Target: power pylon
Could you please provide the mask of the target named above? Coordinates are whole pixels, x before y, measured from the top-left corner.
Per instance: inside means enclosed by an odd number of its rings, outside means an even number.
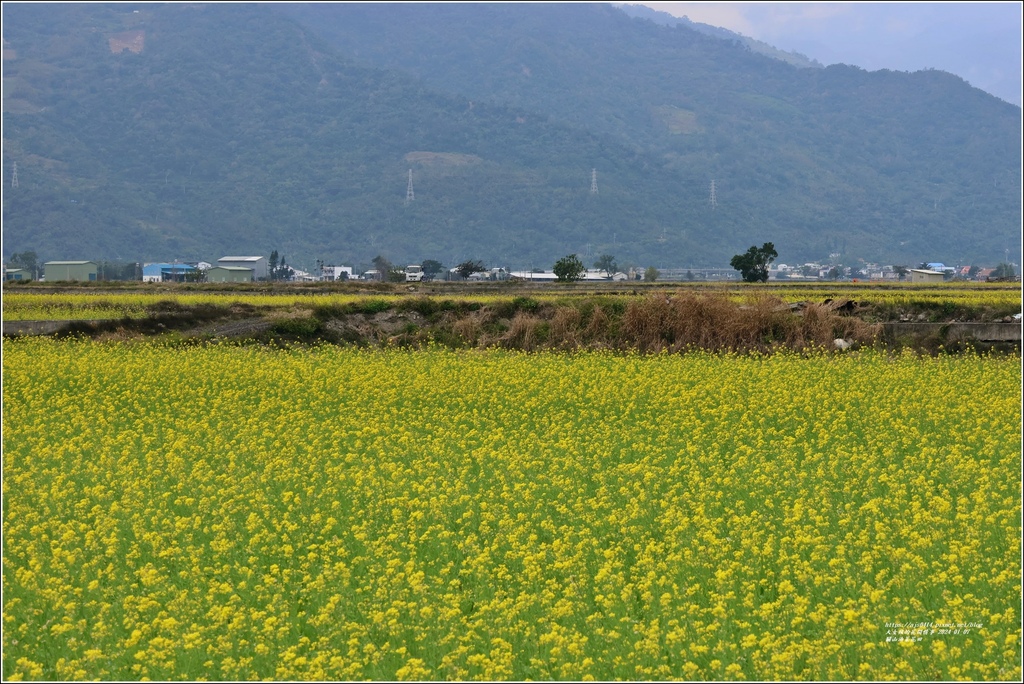
[[[408,174],[407,194],[406,199],[406,203],[413,201],[415,197],[413,186],[412,169],[409,169]]]
[[[716,183],[713,178],[710,185],[710,204],[712,209],[715,209],[717,206],[716,191]]]
[[[19,186],[17,167],[17,162],[14,162],[13,165],[12,184],[12,188],[18,188]]]
[[[594,195],[598,194],[597,177],[596,168],[592,170],[592,174],[590,192],[593,196]]]

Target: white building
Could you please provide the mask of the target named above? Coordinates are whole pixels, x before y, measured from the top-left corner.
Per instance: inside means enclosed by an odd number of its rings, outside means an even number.
[[[347,266],[342,266],[326,265],[321,268],[321,279],[327,281],[335,281],[340,280],[353,279],[355,274],[353,267]]]
[[[519,279],[538,282],[553,282],[557,280],[556,274],[552,271],[533,272],[529,271],[512,271],[508,273],[508,277],[515,279]],[[621,272],[616,272],[611,277],[604,271],[590,269],[581,274],[580,281],[624,281],[629,279],[628,274]]]
[[[540,282],[554,282],[557,278],[553,271],[543,271],[539,272],[525,271],[510,271],[509,276],[514,279],[519,279]]]
[[[224,268],[247,268],[253,270],[253,278],[257,280],[262,279],[266,279],[268,275],[268,266],[266,257],[256,256],[226,256],[218,259],[217,266]]]

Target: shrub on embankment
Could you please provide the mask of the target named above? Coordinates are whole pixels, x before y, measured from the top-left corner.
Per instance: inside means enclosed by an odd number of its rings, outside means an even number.
[[[552,349],[606,348],[647,352],[678,351],[695,348],[717,351],[769,351],[781,347],[799,350],[832,346],[835,339],[841,338],[852,344],[869,345],[879,336],[880,328],[852,316],[843,315],[827,305],[809,304],[797,311],[777,298],[764,297],[745,303],[737,303],[725,296],[686,293],[673,296],[657,294],[625,301],[597,303],[586,299],[567,303],[488,307],[460,316],[452,316],[437,329],[420,331],[421,339],[430,336],[452,347],[501,347],[527,350]],[[398,340],[409,345],[417,340]]]

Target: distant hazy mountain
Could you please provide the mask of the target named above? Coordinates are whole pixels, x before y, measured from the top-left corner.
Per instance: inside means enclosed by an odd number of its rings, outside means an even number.
[[[1020,110],[943,73],[868,73],[851,67],[801,68],[690,28],[643,21],[607,5],[412,4],[290,5],[4,5],[3,253],[34,249],[44,258],[190,259],[279,250],[296,266],[315,260],[366,262],[379,253],[398,263],[434,258],[448,264],[470,257],[512,267],[549,266],[564,253],[609,254],[639,265],[721,265],[751,244],[773,240],[783,261],[797,262],[841,251],[848,264],[857,258],[901,263],[970,260],[995,262],[1020,238]]]
[[[1020,110],[944,72],[866,72],[855,67],[801,68],[756,53],[735,41],[702,34],[683,25],[663,26],[632,18],[610,5],[562,4],[521,6],[504,4],[322,5],[291,4],[286,11],[342,51],[381,66],[405,71],[442,90],[538,109],[559,120],[626,141],[660,158],[664,172],[673,174],[685,206],[710,203],[709,182],[716,180],[717,209],[709,215],[690,214],[668,229],[669,242],[683,231],[709,227],[711,235],[751,237],[768,233],[796,260],[840,251],[847,257],[912,262],[923,252],[941,250],[946,260],[992,259],[1020,242]]]
[[[433,257],[449,264],[460,258],[550,267],[552,255],[631,240],[619,253],[638,257],[677,214],[677,202],[658,199],[673,193],[670,181],[633,150],[530,112],[433,92],[405,75],[346,62],[290,21],[255,6],[142,6],[137,13],[129,7],[84,5],[52,6],[5,6],[4,28],[15,55],[5,64],[5,171],[18,164],[19,187],[11,188],[9,170],[4,195],[4,248],[7,254],[32,248],[46,258],[216,258],[224,254],[283,252],[291,262],[368,260],[379,253],[399,263]],[[598,195],[590,193],[594,167],[600,168]],[[407,201],[409,169],[413,171],[412,201]]]
[[[666,12],[659,11],[643,5],[627,4],[615,5],[629,16],[648,20],[667,26],[683,26],[707,35],[739,43],[754,52],[786,62],[798,67],[811,68],[824,68],[819,62],[797,52],[781,50],[766,43],[720,27],[692,21],[687,17],[680,18]]]

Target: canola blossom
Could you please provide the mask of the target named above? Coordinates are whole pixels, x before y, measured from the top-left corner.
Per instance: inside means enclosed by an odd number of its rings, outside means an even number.
[[[876,353],[795,355],[550,353],[359,350],[331,347],[283,349],[223,344],[179,347],[34,338],[3,344],[3,678],[17,679],[759,679],[1013,679],[1021,677],[1020,357],[887,355]]]
[[[410,295],[345,293],[311,290],[283,291],[275,293],[165,290],[161,292],[56,292],[8,291],[3,293],[3,321],[141,318],[150,313],[150,308],[165,302],[173,302],[181,306],[212,305],[225,306],[242,305],[264,310],[272,310],[296,307],[334,306],[373,301],[393,305]],[[791,284],[781,281],[765,285],[721,282],[707,283],[674,283],[669,291],[722,292],[737,302],[770,294],[786,302],[819,301],[827,298],[856,300],[862,303],[898,306],[993,307],[1021,307],[1021,289],[1016,283],[838,283],[822,282]],[[517,294],[490,294],[453,291],[429,295],[433,299],[490,304],[511,302]],[[539,301],[564,303],[578,296],[554,286],[545,291],[531,291],[530,297]],[[625,300],[640,298],[655,288],[634,283],[637,292],[618,295]]]
[[[372,295],[324,293],[273,294],[208,292],[202,293],[169,291],[164,293],[110,293],[72,292],[68,293],[32,292],[5,292],[3,296],[3,321],[32,320],[65,320],[131,318],[142,318],[150,313],[150,308],[166,302],[172,302],[181,306],[212,305],[222,306],[243,305],[266,310],[283,309],[297,305],[335,305],[374,300],[392,303],[400,298],[394,295]]]

